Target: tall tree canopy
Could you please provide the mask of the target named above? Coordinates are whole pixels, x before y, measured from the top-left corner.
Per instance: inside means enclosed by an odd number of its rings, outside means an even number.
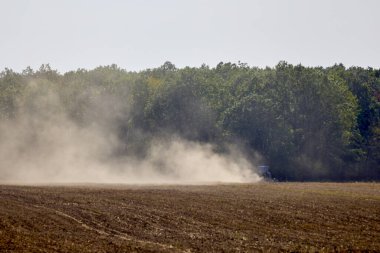
[[[262,157],[262,162],[270,166],[273,176],[280,180],[380,180],[380,69],[352,67],[347,69],[342,65],[336,65],[329,68],[296,66],[283,62],[272,68],[261,69],[244,64],[222,63],[213,68],[204,65],[198,68],[177,68],[171,62],[166,62],[160,67],[139,72],[128,72],[115,65],[99,67],[92,70],[81,69],[61,74],[44,64],[37,72],[28,67],[19,74],[7,68],[0,73],[0,120],[4,122],[16,118],[29,111],[39,112],[42,105],[64,113],[79,124],[112,124],[125,145],[119,149],[119,155],[130,152],[143,156],[146,144],[155,136],[177,135],[189,140],[215,144],[223,153],[224,145],[230,143],[239,144],[253,158],[258,152]],[[117,115],[111,122],[107,122],[107,114]],[[36,102],[36,96],[45,98],[46,103]],[[102,114],[103,122],[97,121],[98,114]],[[52,99],[60,103],[51,103]]]

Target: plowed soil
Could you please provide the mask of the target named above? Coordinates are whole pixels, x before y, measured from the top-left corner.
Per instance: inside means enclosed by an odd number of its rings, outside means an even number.
[[[199,252],[306,251],[310,252],[353,251],[380,251],[380,184],[372,183],[260,183],[256,184],[244,184],[197,186],[139,186],[105,185],[19,186],[4,185],[0,186],[0,252]]]

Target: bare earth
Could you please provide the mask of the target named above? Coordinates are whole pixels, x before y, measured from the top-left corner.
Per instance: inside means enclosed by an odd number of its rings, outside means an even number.
[[[253,184],[215,185],[205,186],[126,186],[118,185],[46,186],[0,186],[0,252],[134,252],[183,252],[280,251],[317,251],[321,252],[342,251],[380,251],[380,184],[374,183],[259,183]]]

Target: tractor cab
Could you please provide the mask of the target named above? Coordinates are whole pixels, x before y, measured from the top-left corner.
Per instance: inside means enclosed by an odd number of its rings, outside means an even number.
[[[272,176],[269,170],[269,166],[265,165],[261,165],[259,166],[258,167],[258,174],[265,179],[272,179]]]

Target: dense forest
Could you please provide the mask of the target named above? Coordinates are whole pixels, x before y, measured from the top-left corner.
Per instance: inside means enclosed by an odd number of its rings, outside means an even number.
[[[111,124],[118,137],[124,145],[119,146],[117,155],[131,154],[144,157],[147,143],[157,136],[179,136],[184,139],[201,143],[211,143],[221,153],[225,152],[226,146],[232,144],[243,150],[253,161],[259,157],[259,163],[269,165],[273,177],[280,180],[380,180],[380,69],[353,67],[347,68],[341,64],[330,67],[308,67],[281,62],[273,68],[263,68],[251,67],[243,63],[219,63],[214,69],[206,65],[195,68],[187,67],[179,69],[168,61],[160,67],[139,72],[129,72],[115,65],[99,67],[92,70],[80,69],[61,74],[47,65],[42,65],[39,70],[26,69],[20,73],[7,69],[0,73],[0,119],[3,123],[14,119],[23,114],[44,114],[40,106],[48,107],[50,111],[63,113],[78,124]],[[47,120],[52,114],[38,115],[37,120]],[[60,103],[51,103],[52,93]],[[41,103],[41,98],[46,98],[45,104]],[[112,120],[107,119],[112,114]]]

